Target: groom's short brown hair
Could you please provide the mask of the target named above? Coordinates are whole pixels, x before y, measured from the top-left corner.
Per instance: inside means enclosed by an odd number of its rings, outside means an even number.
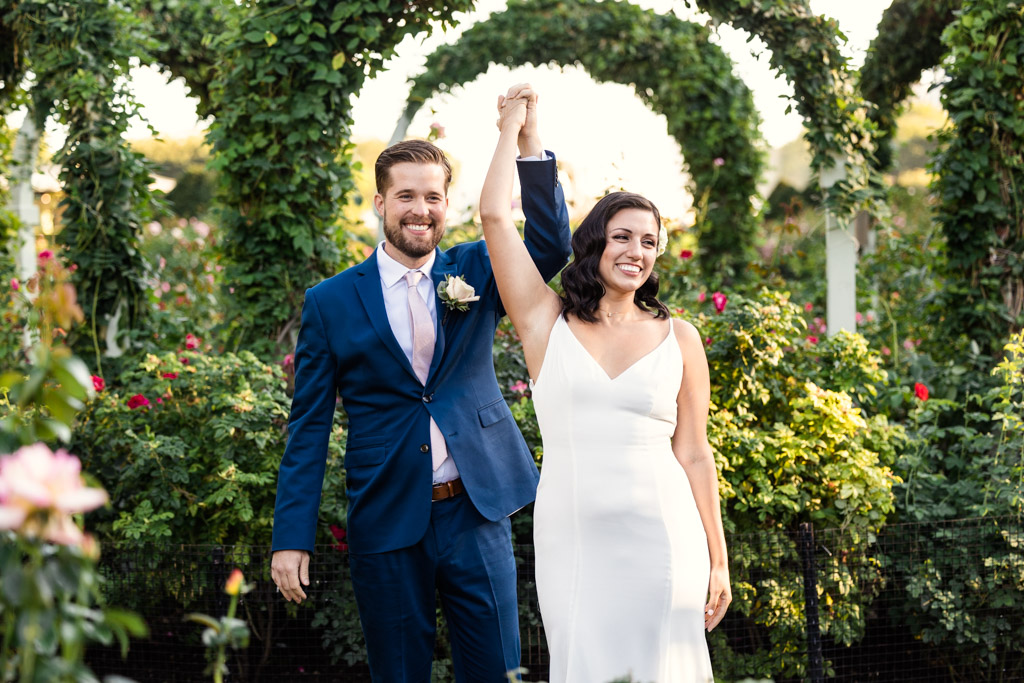
[[[397,143],[387,148],[378,156],[375,166],[375,175],[377,192],[383,196],[391,180],[390,175],[390,169],[393,165],[406,162],[422,164],[436,164],[442,167],[445,174],[445,191],[446,193],[452,178],[452,167],[444,152],[430,142],[423,140],[405,140]]]

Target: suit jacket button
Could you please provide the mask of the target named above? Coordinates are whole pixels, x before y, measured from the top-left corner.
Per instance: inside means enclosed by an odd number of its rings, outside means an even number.
[[[432,394],[428,395],[426,395],[422,397],[423,402],[426,403],[430,403],[432,400]]]
[[[428,444],[422,444],[420,447],[421,452],[425,453],[429,452],[430,448]]]

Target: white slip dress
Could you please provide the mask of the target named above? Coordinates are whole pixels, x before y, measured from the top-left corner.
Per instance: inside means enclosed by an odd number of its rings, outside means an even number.
[[[687,476],[670,448],[684,363],[671,326],[660,345],[612,379],[577,340],[561,314],[552,328],[540,375],[531,388],[544,447],[543,464],[534,513],[537,591],[550,655],[549,683],[604,683],[629,677],[640,683],[704,683],[714,681],[703,626],[710,570],[708,544]]]

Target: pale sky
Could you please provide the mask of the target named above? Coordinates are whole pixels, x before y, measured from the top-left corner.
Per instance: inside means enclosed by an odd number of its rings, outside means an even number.
[[[652,113],[625,84],[597,84],[580,68],[521,67],[511,70],[493,65],[483,76],[450,94],[431,98],[412,121],[407,134],[412,137],[425,137],[433,121],[445,126],[447,136],[437,143],[462,165],[451,191],[452,219],[476,201],[497,133],[494,126],[496,97],[514,83],[530,82],[540,94],[540,123],[543,142],[573,174],[566,193],[584,203],[610,189],[621,187],[645,194],[655,202],[666,217],[682,218],[690,203],[680,168],[682,160],[678,144],[668,134],[665,118]],[[458,26],[446,32],[437,31],[431,38],[407,38],[397,47],[397,56],[387,63],[387,70],[368,82],[353,103],[353,137],[357,140],[372,138],[390,140],[408,94],[408,79],[422,72],[425,59],[440,44],[454,42],[464,29],[506,6],[502,0],[479,0],[476,11],[462,16]],[[792,89],[771,71],[767,51],[758,39],[747,44],[748,35],[724,25],[718,28],[719,43],[734,61],[735,70],[753,92],[762,121],[762,133],[769,146],[780,146],[801,134],[801,120],[797,113],[784,114]],[[148,67],[133,70],[133,85],[148,121],[167,139],[195,134],[204,127],[196,118],[194,101],[187,97],[181,81],[167,83],[163,76]],[[835,17],[849,41],[843,50],[859,67],[882,14],[892,0],[810,0],[813,11]],[[688,9],[681,1],[641,0],[635,4],[661,12],[675,11],[682,19],[704,21],[707,17]],[[140,124],[128,132],[133,137],[148,135]]]

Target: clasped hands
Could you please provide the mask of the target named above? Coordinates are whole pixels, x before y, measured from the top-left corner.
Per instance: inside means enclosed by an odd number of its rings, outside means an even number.
[[[540,141],[537,122],[537,107],[539,96],[528,83],[521,83],[511,87],[505,95],[499,95],[497,103],[498,117],[496,124],[499,130],[503,131],[508,127],[518,132],[518,145],[521,155],[525,157],[532,156],[541,157],[543,153],[543,147]]]

